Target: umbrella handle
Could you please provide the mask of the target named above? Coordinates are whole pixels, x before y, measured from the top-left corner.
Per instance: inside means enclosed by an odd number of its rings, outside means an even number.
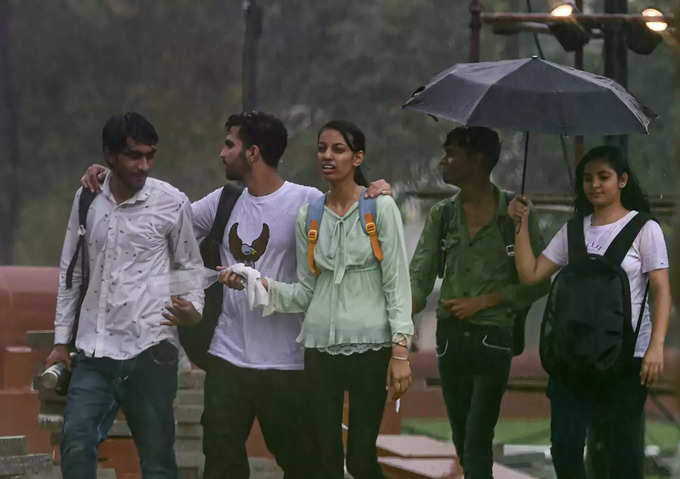
[[[523,195],[525,194],[526,177],[527,167],[528,152],[529,142],[529,131],[525,132],[524,152],[523,169],[522,174],[522,178],[520,194]]]

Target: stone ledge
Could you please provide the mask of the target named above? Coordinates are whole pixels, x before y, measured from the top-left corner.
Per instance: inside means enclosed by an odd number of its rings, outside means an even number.
[[[6,436],[0,437],[0,461],[1,457],[12,456],[19,456],[28,454],[28,450],[26,436],[22,435],[17,436]]]
[[[7,456],[0,458],[0,477],[5,476],[9,476],[47,472],[51,470],[53,465],[52,459],[49,454],[26,454],[15,456]]]

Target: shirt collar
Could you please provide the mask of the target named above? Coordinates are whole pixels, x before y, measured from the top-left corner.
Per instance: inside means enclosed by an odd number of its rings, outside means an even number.
[[[495,184],[492,183],[493,190],[498,199],[498,203],[496,213],[496,217],[507,216],[507,210],[508,204],[506,200],[506,196],[504,192],[498,188]]]
[[[142,202],[147,201],[151,194],[151,189],[149,179],[151,178],[147,177],[144,186],[131,197],[128,199],[120,203],[119,205],[128,204],[133,204],[138,202]],[[102,188],[102,192],[113,204],[117,204],[116,200],[110,189],[110,181],[112,174],[110,171],[106,176]]]
[[[494,183],[491,183],[492,189],[496,197],[498,202],[496,212],[496,219],[500,216],[507,216],[507,203],[504,192],[497,187]],[[461,194],[460,189],[453,197],[454,205],[461,214],[463,211],[463,204]]]

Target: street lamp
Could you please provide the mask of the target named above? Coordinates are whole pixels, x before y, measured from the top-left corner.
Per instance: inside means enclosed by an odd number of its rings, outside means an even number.
[[[571,16],[579,11],[577,7],[573,1],[561,1],[556,3],[550,14],[551,16],[560,18],[571,17],[569,21],[557,21],[549,24],[550,31],[559,42],[566,52],[571,52],[579,51],[590,40],[590,33],[578,22]]]
[[[551,11],[550,15],[557,17],[567,17],[572,15],[573,13],[578,11],[578,9],[573,1],[563,1],[555,4],[554,8]]]
[[[650,30],[656,32],[661,32],[665,31],[668,27],[668,23],[665,21],[649,21],[645,22],[645,26]],[[644,17],[664,17],[663,13],[659,10],[654,8],[647,8],[640,13]]]
[[[658,45],[662,40],[661,32],[663,32],[669,27],[666,21],[660,21],[648,21],[643,23],[637,22],[630,24],[630,29],[627,36],[626,41],[628,48],[637,53],[645,55],[650,54]],[[657,9],[653,8],[647,8],[641,12],[642,17],[648,18],[661,17],[663,20],[663,13]]]

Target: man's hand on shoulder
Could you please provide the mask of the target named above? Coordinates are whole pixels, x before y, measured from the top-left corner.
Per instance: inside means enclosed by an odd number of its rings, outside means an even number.
[[[172,296],[171,303],[166,305],[166,310],[161,314],[168,320],[162,322],[161,325],[172,326],[195,326],[201,319],[201,315],[195,308],[191,302],[183,300],[177,296]]]
[[[80,181],[81,186],[88,189],[94,193],[100,190],[100,184],[104,179],[109,170],[105,167],[97,164],[93,164],[89,166],[81,178]]]
[[[48,356],[45,362],[46,368],[48,368],[53,365],[62,362],[66,363],[66,367],[70,372],[71,368],[71,362],[70,358],[68,345],[64,344],[56,344]]]
[[[388,182],[383,179],[378,179],[378,180],[371,182],[368,187],[365,194],[365,198],[373,198],[382,195],[392,195],[392,190],[391,186]]]

